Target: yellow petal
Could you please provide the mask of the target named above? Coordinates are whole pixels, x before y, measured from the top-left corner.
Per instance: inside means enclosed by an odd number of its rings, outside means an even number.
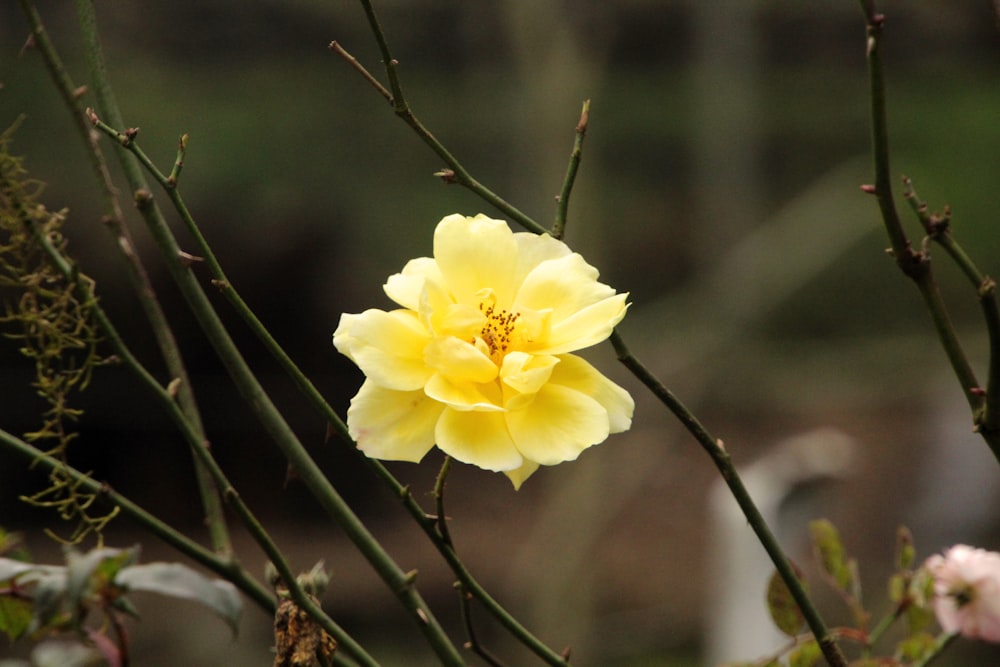
[[[547,340],[536,346],[535,353],[561,354],[589,347],[605,340],[625,315],[628,307],[626,300],[629,294],[623,293],[604,300],[582,309],[561,321],[552,321]]]
[[[526,408],[506,413],[507,427],[518,449],[525,458],[543,465],[553,465],[564,461],[575,460],[583,450],[606,439],[610,431],[607,411],[595,400],[580,392],[565,386],[549,383],[544,386]]]
[[[411,310],[419,310],[420,303],[425,281],[430,280],[440,283],[443,279],[434,259],[426,257],[422,257],[408,261],[402,271],[389,277],[383,288],[387,296],[400,305]]]
[[[445,407],[429,398],[421,391],[400,392],[382,388],[367,380],[351,402],[347,415],[349,432],[363,452],[371,458],[417,462],[434,446],[435,426]]]
[[[515,351],[507,354],[503,359],[500,376],[505,385],[522,394],[532,394],[538,391],[549,379],[555,365],[559,363],[558,357],[546,355],[536,355]]]
[[[588,306],[613,296],[615,292],[613,288],[597,281],[598,273],[597,269],[587,263],[579,254],[575,253],[541,262],[525,277],[514,300],[513,307],[537,310],[552,309],[554,321],[559,321]]]
[[[419,389],[434,372],[424,363],[424,349],[431,339],[426,329],[412,311],[398,310],[389,312],[371,309],[359,314],[344,314],[333,337],[335,347],[355,362],[369,379],[385,388],[403,391]]]
[[[522,465],[523,459],[507,431],[502,413],[490,412],[462,412],[446,408],[437,423],[436,432],[437,447],[457,460],[474,465],[487,470],[498,471],[515,470]]]
[[[498,369],[495,363],[479,348],[471,342],[467,342],[452,336],[444,336],[432,339],[423,349],[423,357],[426,365],[439,373],[459,382],[483,383],[491,381],[497,377]]]
[[[537,266],[544,261],[563,257],[572,253],[568,246],[563,242],[553,238],[547,234],[537,235],[526,232],[520,232],[513,235],[518,247],[518,263],[515,269],[515,284],[520,285],[528,274]]]
[[[567,386],[595,399],[607,411],[611,433],[617,433],[629,430],[634,410],[634,401],[627,391],[607,378],[590,364],[579,356],[567,354],[559,356],[560,362],[554,369],[549,383]]]
[[[476,293],[483,289],[495,290],[498,302],[503,307],[510,303],[514,289],[514,276],[511,270],[517,264],[518,248],[512,232],[505,222],[491,219],[481,214],[472,219],[456,214],[445,217],[438,225],[434,235],[434,256],[446,284],[452,292],[457,302],[474,304]]]
[[[539,464],[533,461],[525,460],[521,467],[513,470],[504,471],[504,474],[507,475],[516,490],[518,490],[525,480],[538,469]]]
[[[503,398],[499,387],[494,383],[456,382],[439,373],[430,378],[424,387],[425,393],[431,398],[457,410],[464,411],[504,411]]]
[[[464,340],[470,340],[479,335],[487,321],[486,317],[477,306],[461,303],[463,304],[451,304],[444,310],[443,315],[436,323],[436,334],[441,335],[449,335]]]

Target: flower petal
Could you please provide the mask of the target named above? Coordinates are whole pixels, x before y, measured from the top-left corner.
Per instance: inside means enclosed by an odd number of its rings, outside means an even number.
[[[414,390],[421,387],[434,372],[424,363],[424,348],[432,339],[413,311],[398,310],[387,312],[375,309],[371,309],[359,314],[343,314],[338,327],[333,336],[333,343],[339,351],[356,363],[368,379],[386,388],[402,391]]]
[[[534,355],[522,352],[515,351],[507,354],[503,359],[500,376],[504,384],[522,394],[532,394],[538,391],[550,378],[554,368],[559,362],[559,358],[546,355]]]
[[[515,269],[515,284],[521,284],[526,276],[537,266],[544,261],[563,257],[572,253],[569,247],[563,242],[554,238],[547,234],[538,235],[527,232],[519,232],[514,234],[514,238],[518,246],[518,263]]]
[[[622,293],[589,306],[560,321],[553,321],[549,334],[547,345],[541,345],[535,351],[539,353],[560,354],[590,347],[608,338],[615,327],[625,315],[628,307],[626,300],[629,293]]]
[[[535,472],[540,467],[538,463],[526,459],[523,464],[518,468],[513,470],[503,471],[508,477],[517,491],[525,480]]]
[[[597,269],[590,265],[576,252],[558,258],[547,260],[540,263],[526,275],[516,296],[513,307],[540,310],[548,308],[553,310],[554,321],[559,321],[588,306],[614,296],[615,290],[609,286],[597,281],[598,273]]]
[[[498,412],[504,410],[501,390],[496,383],[455,382],[443,375],[437,373],[424,385],[424,392],[431,398],[459,411],[491,411]]]
[[[395,391],[383,388],[368,380],[363,384],[358,393],[352,400],[347,415],[349,432],[363,452],[371,458],[417,462],[434,446],[435,426],[445,406],[429,398],[421,391]]]
[[[434,256],[445,281],[458,303],[475,304],[477,291],[492,288],[502,308],[511,302],[514,290],[514,276],[511,269],[517,265],[518,249],[511,230],[505,222],[491,219],[481,214],[471,218],[456,214],[445,217],[437,226],[434,237]]]
[[[408,261],[400,273],[391,275],[382,288],[388,297],[400,305],[411,310],[419,310],[425,281],[431,280],[439,283],[443,280],[435,259],[426,257],[421,257]]]
[[[484,383],[492,381],[497,377],[498,369],[495,363],[478,347],[472,343],[450,336],[433,338],[423,349],[423,358],[428,367],[458,382]]]
[[[608,412],[610,432],[616,434],[630,429],[634,408],[634,400],[626,390],[606,377],[584,359],[576,355],[567,354],[559,356],[560,362],[554,369],[550,382],[571,388],[595,399]]]
[[[523,459],[506,428],[503,413],[493,412],[463,412],[446,408],[438,421],[435,433],[438,447],[447,454],[460,461],[472,464],[484,469],[496,471],[512,471],[522,466]]]
[[[552,465],[577,458],[583,450],[606,439],[609,434],[609,421],[607,412],[595,399],[568,387],[549,383],[540,389],[531,403],[525,408],[506,413],[508,429],[517,447],[525,458],[543,465]]]

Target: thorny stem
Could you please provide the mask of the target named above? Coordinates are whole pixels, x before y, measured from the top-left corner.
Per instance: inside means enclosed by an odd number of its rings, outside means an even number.
[[[337,42],[331,42],[329,48],[347,61],[351,66],[362,74],[390,104],[397,115],[443,160],[447,167],[436,173],[448,184],[460,184],[528,230],[538,234],[547,232],[544,227],[475,179],[468,171],[422,123],[413,113],[403,95],[396,70],[397,62],[391,56],[385,43],[385,38],[370,3],[366,0],[361,0],[383,55],[383,59],[390,82],[391,92],[387,90],[352,56]]]
[[[927,667],[937,660],[951,643],[955,639],[960,635],[957,633],[942,633],[935,641],[934,649],[920,661],[913,664],[912,667]]]
[[[79,105],[80,94],[84,91],[74,85],[46,31],[37,10],[29,0],[19,0],[22,10],[30,25],[35,46],[39,51],[82,139],[104,202],[107,229],[115,236],[115,245],[125,262],[132,285],[153,332],[170,376],[179,380],[177,399],[185,415],[204,440],[201,418],[183,360],[168,320],[161,306],[126,226],[118,197],[103,154]],[[213,485],[208,472],[195,460],[196,478],[212,545],[216,552],[223,554],[232,553],[232,547],[222,508],[219,492]]]
[[[790,564],[743,484],[727,453],[684,405],[629,352],[619,334],[615,331],[610,338],[620,359],[673,413],[711,456],[747,518],[763,543],[779,574],[791,591],[820,647],[831,667],[846,667],[846,660],[794,572]],[[415,127],[410,121],[412,115],[404,102],[390,95],[388,99],[396,111],[436,153],[448,155],[451,172],[445,177],[466,173],[460,164],[423,126]],[[396,62],[391,56],[382,30],[369,0],[360,0],[380,48],[395,97],[401,95],[396,70]],[[454,559],[453,569],[464,567],[451,550],[435,541],[442,555],[451,563]],[[469,588],[489,609],[495,603],[487,593]],[[484,188],[472,190],[489,203],[495,195]],[[349,62],[370,81],[374,80],[352,57]],[[521,224],[538,234],[545,230],[532,221],[532,226]],[[335,43],[330,48],[343,55],[347,54]],[[401,494],[405,502],[409,495],[404,488]],[[568,663],[565,658],[559,658],[557,665]],[[506,618],[497,616],[504,623]]]
[[[181,553],[233,583],[262,609],[273,614],[276,605],[268,589],[255,580],[234,560],[214,553],[173,528],[132,501],[106,485],[52,457],[7,431],[0,429],[0,441],[7,450],[19,456],[32,466],[50,470],[63,466],[67,474],[83,488],[102,497],[109,503],[121,508],[121,514],[128,517]]]
[[[989,380],[985,390],[981,387],[962,347],[932,272],[929,254],[925,251],[914,251],[902,227],[892,196],[884,71],[881,55],[881,41],[885,19],[876,9],[874,0],[859,0],[866,24],[872,146],[875,186],[863,186],[864,191],[875,195],[897,264],[906,276],[914,280],[930,312],[936,332],[970,406],[974,423],[996,458],[1000,461],[1000,411],[1000,348],[1000,313],[995,300],[996,287],[994,281],[980,274],[962,250],[952,241],[945,225],[928,227],[929,238],[940,243],[974,284],[986,319],[990,342]],[[930,221],[907,185],[908,195],[925,225]]]
[[[460,582],[456,582],[455,586],[461,598],[461,614],[468,638],[466,646],[468,648],[485,661],[492,667],[503,667],[503,664],[484,647],[478,640],[472,617],[471,603],[474,598],[471,594],[466,591]]]
[[[91,121],[95,127],[113,138],[135,154],[141,163],[166,190],[171,199],[195,240],[202,257],[213,276],[213,282],[220,288],[264,345],[279,362],[318,412],[328,421],[330,428],[346,442],[354,446],[345,424],[301,370],[273,338],[270,333],[246,304],[226,277],[210,248],[176,190],[168,187],[167,180],[140,148],[135,140],[136,135],[119,132],[91,114]],[[442,510],[435,524],[440,533],[428,524],[426,512],[410,497],[408,492],[382,464],[375,460],[363,457],[376,474],[386,482],[396,495],[407,500],[404,504],[442,554],[466,590],[475,592],[477,598],[513,634],[549,664],[558,667],[567,665],[566,661],[533,636],[490,596],[461,563],[450,542]]]
[[[441,468],[436,479],[433,493],[435,501],[436,513],[435,523],[438,534],[438,539],[434,541],[440,544],[455,554],[455,550],[447,523],[448,519],[445,509],[444,499],[447,478],[451,468],[452,458],[446,455]],[[464,584],[461,580],[455,583],[461,599],[462,614],[468,638],[467,646],[475,653],[481,657],[494,667],[502,667],[502,664],[481,645],[475,632],[471,616],[470,600],[473,596],[467,591]]]
[[[675,415],[711,458],[778,572],[804,616],[807,624],[830,667],[846,667],[847,663],[833,635],[828,629],[774,535],[745,487],[722,442],[711,435],[691,411],[633,355],[616,330],[610,338],[619,360]]]
[[[975,421],[979,431],[995,451],[1000,450],[997,440],[1000,427],[1000,315],[996,295],[996,282],[989,276],[982,273],[971,258],[951,234],[950,213],[947,209],[941,214],[930,212],[926,203],[918,197],[909,178],[904,177],[904,195],[924,227],[929,239],[940,245],[968,279],[976,292],[987,328],[989,341],[989,364],[987,385],[985,393],[985,403],[977,390],[978,386],[972,388],[978,400],[973,405]]]
[[[563,185],[561,192],[557,198],[557,212],[550,234],[557,239],[562,239],[565,233],[570,195],[575,181],[582,155],[582,147],[589,121],[590,100],[584,100],[581,115],[575,130],[576,136]]]
[[[290,596],[327,631],[336,638],[346,652],[350,653],[370,667],[378,664],[303,591],[283,554],[263,526],[241,498],[211,454],[209,446],[176,401],[175,385],[164,389],[138,360],[127,346],[87,285],[78,281],[76,288],[80,299],[89,304],[92,313],[118,357],[138,378],[143,385],[152,392],[157,401],[175,423],[188,443],[197,461],[209,475],[214,487],[220,489],[226,499],[250,534],[268,557],[284,580],[292,582],[289,586]],[[75,270],[44,234],[39,233],[37,226],[28,221],[35,233],[35,237],[54,266],[68,279]],[[222,555],[232,558],[231,553]]]
[[[184,258],[183,254],[158,207],[153,202],[140,166],[122,145],[118,153],[137,203],[174,279],[203,330],[233,380],[234,384],[311,493],[331,518],[335,520],[410,614],[443,664],[457,666],[465,664],[460,655],[413,584],[413,580],[402,571],[330,483],[270,399],[235,345]],[[98,38],[94,8],[91,0],[76,0],[99,107],[112,126],[126,127],[108,83]]]

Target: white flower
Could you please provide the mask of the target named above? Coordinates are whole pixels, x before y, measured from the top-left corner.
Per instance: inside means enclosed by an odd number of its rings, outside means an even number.
[[[925,567],[934,579],[934,597],[933,606],[938,622],[945,632],[958,633],[968,638],[1000,642],[1000,553],[988,551],[964,545],[956,545],[947,550],[943,555],[934,555],[927,559]]]

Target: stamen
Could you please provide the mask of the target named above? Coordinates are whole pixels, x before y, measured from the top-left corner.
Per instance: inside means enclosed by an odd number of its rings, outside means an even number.
[[[507,351],[510,346],[516,322],[520,315],[519,313],[511,313],[504,309],[498,311],[491,305],[484,307],[484,303],[480,303],[479,307],[488,320],[480,332],[482,340],[488,345],[492,357],[502,357]]]

